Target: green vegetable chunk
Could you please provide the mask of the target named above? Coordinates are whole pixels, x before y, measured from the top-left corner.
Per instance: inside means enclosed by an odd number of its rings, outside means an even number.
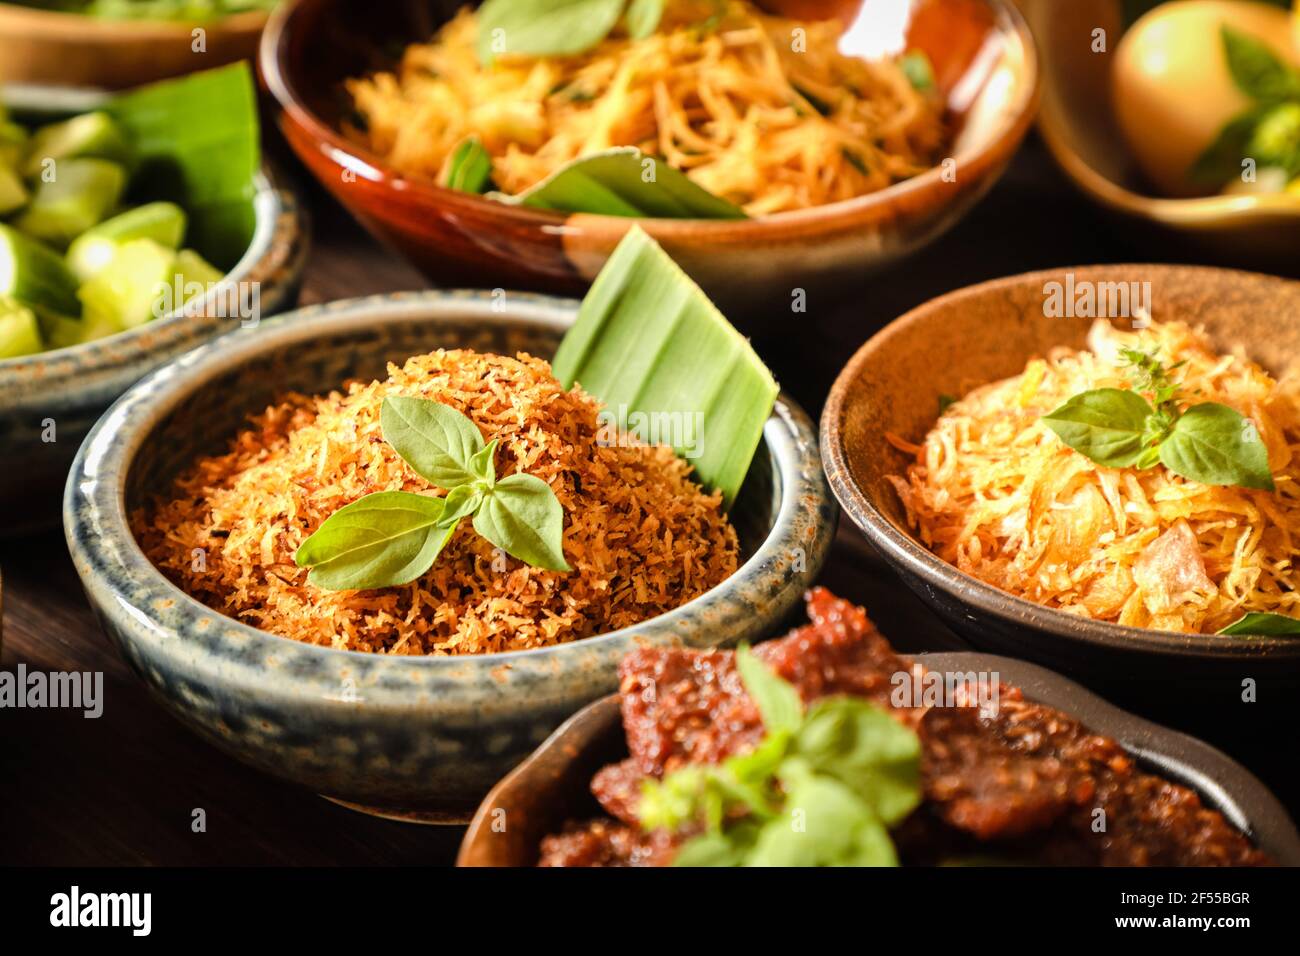
[[[14,299],[7,297],[0,297],[0,359],[9,359],[39,352],[43,349],[42,337],[35,313],[31,309]]]
[[[0,165],[0,216],[6,216],[23,207],[28,202],[29,194],[19,175],[6,165]]]
[[[21,172],[20,168],[26,149],[29,137],[27,131],[21,126],[16,123],[0,118],[0,166],[6,166],[17,172]]]
[[[69,266],[80,281],[87,281],[107,266],[120,246],[134,239],[150,239],[169,249],[178,249],[184,237],[187,222],[185,213],[179,206],[171,202],[159,201],[136,207],[114,216],[89,229],[73,240],[68,249],[67,258]]]
[[[776,381],[743,336],[732,327],[702,291],[639,226],[634,226],[615,249],[582,303],[577,320],[564,339],[553,361],[553,373],[567,389],[577,383],[604,403],[611,421],[623,430],[636,432],[642,439],[670,445],[694,466],[697,479],[707,487],[721,489],[727,508],[734,502],[753,458],[778,393]]]
[[[79,235],[99,223],[117,206],[127,183],[126,171],[119,165],[110,161],[92,158],[62,159],[55,168],[53,180],[40,180],[28,206],[15,222],[16,226],[29,234],[59,247],[66,246]]]
[[[12,296],[28,306],[46,308],[59,314],[72,315],[79,313],[76,281],[61,257],[39,242],[9,226],[0,224],[0,295]]]
[[[83,304],[87,318],[121,329],[129,329],[163,316],[180,305],[173,302],[176,279],[176,254],[171,250],[149,239],[137,239],[124,244],[117,250],[109,264],[79,290],[78,295]]]
[[[107,112],[97,111],[79,115],[67,120],[38,128],[31,137],[23,170],[24,174],[34,178],[42,175],[52,160],[56,168],[63,160],[90,157],[108,160],[123,166],[130,166],[134,158],[132,149],[122,129]]]

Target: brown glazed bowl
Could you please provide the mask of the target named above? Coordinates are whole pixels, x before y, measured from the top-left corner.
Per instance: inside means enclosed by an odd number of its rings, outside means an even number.
[[[968,287],[927,302],[886,326],[855,354],[834,383],[820,421],[823,458],[831,486],[848,516],[912,589],[974,647],[1034,660],[1103,686],[1137,681],[1145,702],[1159,692],[1175,696],[1186,688],[1169,682],[1196,679],[1210,680],[1213,691],[1240,702],[1242,680],[1300,683],[1300,639],[1172,634],[1085,619],[1014,597],[952,567],[921,544],[906,523],[903,505],[885,476],[902,474],[911,459],[886,440],[886,433],[920,442],[937,418],[941,395],[963,395],[976,386],[1020,373],[1028,361],[1059,345],[1082,347],[1092,318],[1044,317],[1045,283],[1074,282],[1151,282],[1151,316],[1157,321],[1180,319],[1203,327],[1220,349],[1242,346],[1248,355],[1275,374],[1300,370],[1300,283],[1274,277],[1213,268],[1158,265],[1108,265],[1029,273]],[[1190,701],[1182,701],[1184,714],[1197,710]]]
[[[255,57],[259,37],[268,17],[266,12],[238,13],[213,21],[106,20],[75,13],[38,9],[0,2],[0,83],[44,83],[112,89],[121,89]],[[200,26],[205,32],[203,52],[195,52],[193,31]]]
[[[1126,27],[1122,0],[1021,0],[1041,55],[1042,104],[1038,120],[1039,131],[1054,159],[1078,189],[1107,212],[1140,247],[1159,248],[1193,260],[1300,275],[1300,200],[1282,195],[1242,195],[1171,199],[1157,196],[1142,179],[1112,112],[1110,89],[1111,58]],[[1108,51],[1099,55],[1091,50],[1093,29],[1106,30]]]
[[[1261,781],[1227,755],[1198,740],[1127,713],[1050,670],[1020,661],[991,655],[958,652],[919,655],[916,659],[931,671],[949,673],[994,672],[1006,683],[1021,688],[1026,697],[1075,716],[1093,731],[1115,739],[1148,770],[1196,791],[1207,806],[1214,807],[1282,865],[1300,865],[1300,836],[1283,806]],[[457,864],[468,867],[524,867],[536,865],[541,839],[560,830],[566,822],[604,816],[589,790],[593,774],[602,767],[628,756],[617,694],[593,702],[567,721],[525,761],[498,783],[482,802],[462,841]]]
[[[440,284],[517,287],[572,293],[584,289],[629,227],[637,221],[725,308],[788,301],[792,288],[837,290],[924,245],[953,225],[990,187],[1010,159],[1031,121],[1037,90],[1036,54],[1026,25],[1008,0],[923,0],[911,24],[909,39],[930,56],[957,123],[955,182],[947,182],[940,167],[876,193],[831,205],[744,221],[645,220],[585,214],[568,215],[516,207],[401,176],[340,132],[339,123],[348,105],[343,80],[388,66],[407,42],[426,40],[461,4],[461,0],[396,0],[383,4],[333,0],[299,0],[275,12],[262,39],[261,64],[266,83],[282,109],[280,124],[293,149],[323,185],[370,230]]]

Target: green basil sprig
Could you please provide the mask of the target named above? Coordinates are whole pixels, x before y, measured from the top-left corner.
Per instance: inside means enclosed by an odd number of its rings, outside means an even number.
[[[331,514],[294,554],[297,566],[310,568],[308,581],[329,590],[381,588],[409,583],[428,571],[462,519],[471,517],[474,531],[507,553],[535,567],[567,572],[562,546],[563,509],[550,487],[538,477],[518,473],[497,481],[494,460],[497,441],[485,444],[475,423],[454,408],[430,400],[389,395],[381,405],[381,428],[385,439],[414,470],[431,483],[449,489],[444,499],[399,490],[369,494]]]
[[[1252,156],[1259,166],[1283,168],[1290,179],[1300,175],[1300,72],[1277,57],[1268,46],[1253,37],[1225,25],[1221,29],[1223,53],[1232,79],[1240,91],[1252,100],[1252,105],[1226,123],[1214,140],[1198,157],[1189,171],[1189,176],[1194,182],[1216,187],[1240,175],[1242,159]]]
[[[443,185],[451,189],[476,194],[483,194],[491,188],[492,182],[491,178],[492,168],[490,155],[478,136],[470,136],[461,141],[455,148],[449,157]]]
[[[634,39],[642,39],[655,31],[663,15],[666,0],[487,0],[479,9],[478,53],[481,63],[490,64],[497,52],[537,56],[572,55],[584,52],[598,45],[612,30],[625,13],[628,33]],[[497,49],[498,41],[504,49]]]
[[[1248,636],[1300,636],[1300,619],[1274,613],[1258,612],[1250,612],[1218,631],[1219,635]]]
[[[755,749],[714,766],[690,765],[644,785],[638,813],[643,828],[678,830],[703,823],[705,831],[685,842],[673,860],[676,866],[897,866],[899,859],[887,829],[909,815],[921,801],[919,737],[869,701],[851,697],[827,697],[805,709],[796,688],[773,673],[744,646],[737,651],[737,663],[743,684],[761,713],[766,733]]]
[[[1106,388],[1078,393],[1042,419],[1065,444],[1103,466],[1148,468],[1160,463],[1177,475],[1209,485],[1231,485],[1273,491],[1275,487],[1268,465],[1267,449],[1252,422],[1227,405],[1207,401],[1180,411],[1178,387],[1156,357],[1128,348],[1123,353],[1137,375],[1139,388],[1151,394],[1155,404],[1133,390]]]

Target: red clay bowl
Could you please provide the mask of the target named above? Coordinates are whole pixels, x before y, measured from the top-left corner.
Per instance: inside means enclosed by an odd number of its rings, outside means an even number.
[[[399,175],[378,158],[345,138],[337,125],[348,104],[342,81],[384,66],[408,42],[427,39],[461,4],[459,0],[404,0],[381,4],[334,0],[301,0],[281,7],[272,17],[262,40],[261,65],[266,83],[283,110],[279,122],[292,148],[323,185],[368,228],[438,283],[574,292],[585,288],[628,228],[637,221],[720,303],[733,307],[789,300],[791,289],[836,290],[922,247],[953,225],[988,189],[1004,169],[1030,124],[1037,98],[1038,70],[1031,34],[1009,0],[921,0],[909,26],[909,42],[928,53],[958,128],[951,155],[956,162],[955,181],[947,182],[940,167],[879,192],[844,202],[747,221],[643,220],[585,214],[567,215],[519,208]]]

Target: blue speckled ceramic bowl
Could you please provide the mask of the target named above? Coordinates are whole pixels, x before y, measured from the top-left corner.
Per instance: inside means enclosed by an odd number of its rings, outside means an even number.
[[[633,647],[644,644],[720,645],[768,637],[795,604],[823,563],[833,534],[836,510],[821,468],[815,431],[804,412],[784,398],[779,399],[732,515],[747,558],[737,573],[707,594],[667,614],[613,633],[546,649],[458,658],[389,657],[302,644],[263,632],[207,609],[170,583],[144,556],[128,528],[128,513],[198,455],[223,448],[249,414],[286,389],[321,393],[352,377],[383,377],[386,364],[441,347],[550,356],[576,311],[574,301],[511,293],[496,303],[490,293],[427,292],[351,300],[295,312],[200,347],[131,388],[94,428],[76,458],[65,493],[65,529],[69,548],[92,605],[131,666],[178,718],[230,753],[270,773],[339,799],[374,806],[468,812],[498,779],[580,706],[615,689],[617,663]]]
[[[123,333],[82,345],[11,359],[0,359],[0,460],[19,466],[0,469],[0,535],[13,535],[56,524],[59,516],[59,495],[75,453],[91,427],[113,401],[148,372],[239,324],[240,318],[215,315],[222,309],[207,309],[211,314],[172,314]],[[256,182],[254,235],[245,254],[209,296],[210,302],[225,302],[230,283],[258,283],[261,315],[272,315],[295,302],[309,242],[304,213],[282,179],[266,166]],[[52,115],[93,109],[105,94],[92,91],[57,88],[8,86],[0,98],[14,108],[51,111]]]

